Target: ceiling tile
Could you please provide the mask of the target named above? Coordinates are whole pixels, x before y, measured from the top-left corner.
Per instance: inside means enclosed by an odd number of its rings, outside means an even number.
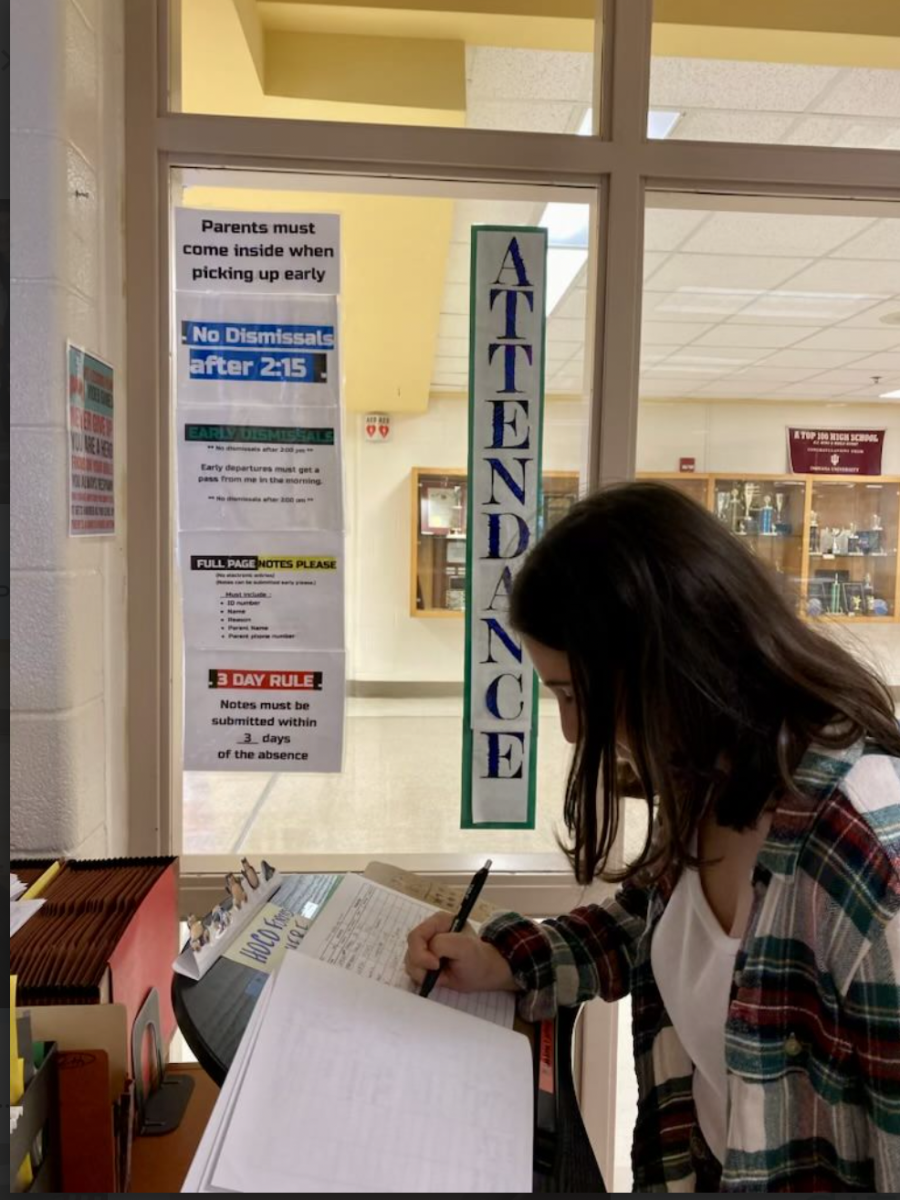
[[[842,385],[832,382],[823,382],[811,381],[809,382],[791,384],[778,390],[777,394],[778,398],[791,399],[800,399],[804,398],[813,399],[831,398],[843,395],[846,389]]]
[[[754,366],[743,373],[744,377],[758,381],[787,384],[794,382],[801,382],[819,373],[818,371],[803,368],[773,367],[763,366]]]
[[[796,344],[796,350],[816,350],[820,349],[839,350],[856,350],[861,354],[874,351],[896,349],[900,350],[900,327],[879,329],[857,329],[839,323]]]
[[[556,367],[567,362],[576,354],[580,352],[580,346],[570,342],[560,342],[552,340],[548,336],[545,354],[546,361]]]
[[[814,111],[830,114],[847,114],[857,116],[876,116],[896,118],[898,114],[898,97],[900,93],[900,70],[860,68],[845,71],[842,77],[820,102],[812,106]]]
[[[835,251],[833,257],[863,260],[872,259],[884,261],[889,259],[900,264],[900,219],[886,218],[876,221],[870,228]],[[900,268],[898,268],[898,282],[896,286],[900,286]]]
[[[794,114],[745,112],[732,110],[715,111],[687,111],[670,135],[670,139],[685,140],[771,144],[779,142],[796,118]]]
[[[467,100],[516,100],[536,104],[546,101],[569,101],[589,105],[592,99],[593,55],[589,53],[479,46],[469,48],[467,71]]]
[[[740,324],[738,318],[713,327],[693,344],[700,346],[751,347],[778,349],[788,346],[805,336],[806,330],[793,326]]]
[[[735,348],[701,347],[693,345],[675,352],[666,359],[666,364],[677,364],[682,367],[695,363],[698,369],[704,371],[714,368],[721,374],[752,364],[759,359],[768,355],[769,350],[756,348]]]
[[[681,346],[712,329],[709,324],[702,323],[651,321],[645,321],[642,327],[642,344],[649,346]]]
[[[693,322],[703,317],[717,320],[741,311],[757,294],[756,290],[731,293],[708,288],[690,288],[686,287],[674,292],[644,292],[644,312],[671,321],[683,320]]]
[[[645,282],[667,261],[670,256],[664,252],[645,251],[644,255],[643,272],[643,278]]]
[[[802,112],[839,73],[836,69],[828,67],[696,58],[673,58],[654,56],[651,65],[650,95],[652,107],[671,108],[739,109],[752,112]]]
[[[585,321],[587,305],[587,296],[586,289],[582,287],[573,287],[553,311],[553,317],[559,318]]]
[[[645,216],[644,247],[646,251],[672,251],[679,248],[682,242],[709,217],[708,213],[700,211],[648,207]]]
[[[790,280],[791,290],[887,299],[896,292],[899,281],[897,264],[889,262],[863,261],[844,259],[821,261],[812,265]]]
[[[854,328],[893,329],[900,329],[900,295],[895,295],[891,300],[877,304],[867,304],[864,310],[843,322],[845,326]],[[893,323],[887,322],[883,319],[890,317],[897,318]]]
[[[815,369],[837,368],[848,366],[861,356],[855,351],[786,349],[778,352],[766,359],[766,367],[791,367]]]
[[[787,144],[812,146],[817,145],[837,147],[887,149],[900,147],[900,121],[887,119],[863,118],[810,115],[803,117],[784,139]]]
[[[854,362],[854,368],[858,370],[865,370],[873,374],[886,374],[890,372],[900,371],[900,352],[893,352],[885,351]]]
[[[583,344],[585,333],[583,321],[575,320],[568,320],[554,316],[547,323],[547,344],[567,342]]]
[[[796,289],[792,280],[790,286],[778,289],[753,301],[740,311],[741,323],[759,321],[787,325],[824,327],[839,321],[846,321],[871,306],[871,298],[858,298],[851,294],[840,294]]]
[[[649,291],[679,291],[693,287],[715,288],[730,292],[745,289],[758,289],[767,290],[775,287],[810,265],[807,258],[774,258],[736,257],[724,254],[697,255],[680,252],[671,256],[667,264],[658,271],[646,285]]]
[[[894,372],[875,371],[855,369],[833,369],[823,374],[823,379],[846,386],[848,390],[855,390],[863,388],[870,384],[874,375],[878,376],[884,384],[890,385],[895,376]],[[890,386],[881,387],[881,391],[890,390]]]
[[[715,215],[681,247],[684,252],[735,255],[802,257],[813,258],[828,254],[833,249],[864,230],[872,223],[871,218],[855,217],[810,216],[797,214],[722,212]]]

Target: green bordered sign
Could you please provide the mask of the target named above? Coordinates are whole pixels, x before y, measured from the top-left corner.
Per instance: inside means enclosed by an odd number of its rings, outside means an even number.
[[[470,320],[468,514],[462,821],[463,828],[534,828],[535,820],[537,690],[533,668],[508,620],[509,597],[514,577],[535,537],[541,505],[541,443],[543,423],[547,232],[536,228],[483,226],[472,229]]]

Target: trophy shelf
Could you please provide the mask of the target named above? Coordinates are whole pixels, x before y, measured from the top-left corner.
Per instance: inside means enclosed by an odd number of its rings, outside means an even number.
[[[748,473],[687,473],[640,472],[637,478],[661,480],[690,496],[724,522],[755,554],[772,566],[784,579],[785,593],[796,600],[804,617],[859,624],[896,624],[900,605],[900,476],[839,476]]]
[[[411,526],[410,615],[417,618],[460,619],[465,611],[468,490],[467,472],[462,468],[452,469],[417,467],[411,473]],[[580,477],[577,472],[544,471],[542,475],[542,525],[546,529],[556,522],[579,497]]]

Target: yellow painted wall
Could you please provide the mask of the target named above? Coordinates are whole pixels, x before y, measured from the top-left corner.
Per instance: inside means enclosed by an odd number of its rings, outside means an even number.
[[[230,209],[247,211],[336,212],[341,215],[342,258],[341,345],[345,408],[350,412],[379,411],[411,414],[427,410],[453,215],[453,200],[430,198],[190,187],[182,203],[192,207]]]

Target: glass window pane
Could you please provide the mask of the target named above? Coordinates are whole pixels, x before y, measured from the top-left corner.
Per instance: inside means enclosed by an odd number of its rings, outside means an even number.
[[[669,118],[653,136],[692,140],[900,149],[900,10],[889,5],[788,3],[778,0],[700,6],[680,0],[655,0],[651,76],[651,107]]]
[[[594,71],[597,0],[505,0],[489,3],[474,0],[446,8],[434,0],[318,3],[221,0],[172,0],[173,41],[171,107],[184,112],[244,116],[563,133],[590,131]]]
[[[536,831],[460,831],[462,749],[468,368],[471,229],[475,224],[543,225],[549,229],[543,523],[553,523],[585,486],[589,402],[585,374],[592,190],[429,184],[216,171],[175,171],[174,205],[262,212],[336,212],[342,217],[341,313],[347,578],[346,632],[348,693],[344,769],[339,775],[185,772],[183,779],[183,848],[186,853],[231,853],[235,847],[259,853],[398,855],[477,852],[550,855],[563,867],[556,841],[569,756],[552,698],[540,699]],[[375,411],[390,414],[390,437],[381,445],[366,440],[365,416]],[[172,666],[180,681],[180,655]]]
[[[715,513],[745,544],[776,571],[786,591],[809,619],[825,618],[827,626],[880,665],[890,685],[900,685],[900,584],[897,529],[900,516],[900,206],[652,195],[645,217],[646,248],[637,474],[667,480]],[[789,455],[789,430],[825,450]],[[884,430],[881,465],[865,447],[876,443]]]

